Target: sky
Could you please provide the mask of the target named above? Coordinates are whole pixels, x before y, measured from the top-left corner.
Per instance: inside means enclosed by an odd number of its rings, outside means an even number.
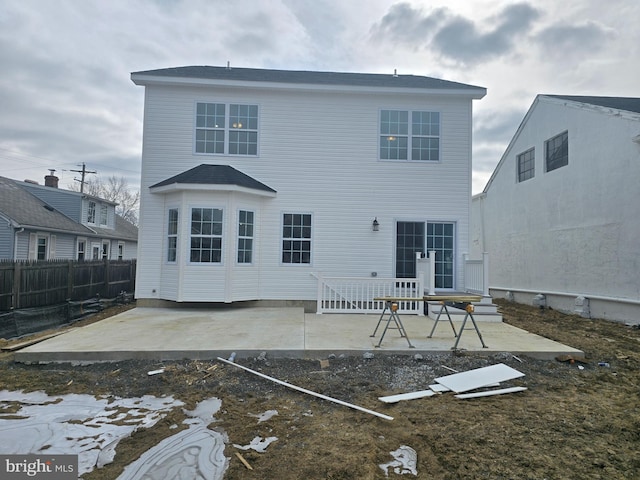
[[[640,2],[636,0],[531,0],[527,1],[469,0],[0,0],[0,175],[19,180],[30,179],[42,182],[51,169],[55,169],[62,189],[74,184],[84,163],[91,174],[86,178],[124,177],[132,188],[139,188],[144,90],[130,82],[130,72],[189,65],[208,65],[300,70],[422,75],[484,87],[488,95],[474,102],[472,194],[481,192],[537,94],[586,95],[640,97]]]

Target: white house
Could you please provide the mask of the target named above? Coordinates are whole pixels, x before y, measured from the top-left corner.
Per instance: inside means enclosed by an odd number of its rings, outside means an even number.
[[[640,320],[640,183],[640,98],[538,95],[520,125],[483,192],[473,198],[472,217],[472,252],[488,252],[491,258],[489,284],[493,297],[508,297],[524,303],[535,303],[588,316],[635,322]]]
[[[18,181],[0,176],[0,259],[15,260],[51,260],[60,259],[83,260],[95,259],[126,260],[136,258],[138,228],[115,213],[115,203],[97,197],[58,188],[58,178],[53,175],[47,175],[44,186],[32,181]]]
[[[472,101],[487,94],[484,88],[421,76],[272,70],[205,66],[192,66],[131,73],[132,82],[145,87],[139,250],[136,295],[141,306],[177,302],[295,301],[316,307],[320,277],[411,278],[416,276],[416,252],[436,251],[436,289],[452,292],[464,286],[463,253],[468,252],[471,182]]]

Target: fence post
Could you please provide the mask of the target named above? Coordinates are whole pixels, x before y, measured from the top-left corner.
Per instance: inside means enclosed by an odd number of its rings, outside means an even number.
[[[109,259],[105,259],[104,262],[105,266],[104,275],[104,279],[103,290],[101,296],[105,298],[110,298],[109,292],[110,282],[110,269],[111,267]]]
[[[19,261],[15,261],[14,264],[13,285],[12,288],[12,307],[14,310],[20,308],[20,293],[21,277],[22,263]]]
[[[322,273],[318,273],[317,279],[318,283],[317,294],[317,306],[316,313],[318,314],[322,314],[322,296],[324,288],[323,279]]]
[[[73,261],[69,259],[68,263],[68,267],[67,288],[67,297],[70,301],[73,295],[74,277],[74,268]]]

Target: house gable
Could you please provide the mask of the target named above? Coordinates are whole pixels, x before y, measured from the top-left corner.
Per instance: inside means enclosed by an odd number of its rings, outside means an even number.
[[[640,132],[640,98],[628,98],[539,95],[527,113],[501,159],[483,193],[473,198],[473,245],[476,251],[487,251],[493,257],[489,285],[496,291],[524,292],[528,295],[547,292],[550,298],[555,297],[553,308],[570,312],[577,297],[593,298],[592,314],[610,317],[626,318],[618,305],[639,303],[637,287],[639,280],[637,238],[640,233],[640,221],[635,211],[640,199],[637,180],[640,176],[640,146],[637,139]],[[567,161],[548,167],[547,154],[553,155],[554,140],[560,136],[567,141],[562,146]],[[531,151],[536,170],[522,179],[518,175],[519,157]]]

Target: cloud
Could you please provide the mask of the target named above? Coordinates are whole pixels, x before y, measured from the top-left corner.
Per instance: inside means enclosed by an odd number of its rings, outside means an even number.
[[[519,39],[525,36],[531,31],[534,22],[541,14],[526,2],[507,6],[497,14],[485,20],[476,21],[457,14],[445,7],[428,10],[417,9],[406,3],[399,3],[390,7],[388,13],[372,29],[372,35],[382,40],[388,39],[393,42],[412,45],[416,48],[433,50],[444,59],[457,64],[471,66],[507,55],[514,50]],[[488,24],[489,28],[481,29],[479,24]]]
[[[577,25],[556,23],[540,31],[535,37],[543,51],[548,55],[558,58],[570,58],[574,62],[580,59],[575,56],[590,56],[594,51],[598,51],[606,48],[606,44],[616,36],[614,31],[594,21],[590,21]]]

